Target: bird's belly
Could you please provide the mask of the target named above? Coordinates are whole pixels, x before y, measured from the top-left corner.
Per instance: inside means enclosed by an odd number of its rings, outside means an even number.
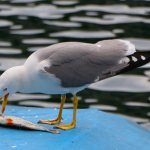
[[[53,85],[49,84],[48,86],[48,84],[44,85],[39,84],[39,85],[37,84],[36,86],[32,86],[27,88],[23,88],[18,92],[25,93],[36,93],[51,94],[63,94],[61,95],[69,93],[74,94],[75,94],[80,91],[86,88],[88,86],[76,87],[67,87],[67,88],[60,86]]]
[[[65,94],[70,93],[75,94],[80,91],[87,87],[89,85],[87,85],[80,87],[63,87],[61,84],[60,80],[59,80],[55,77],[51,76],[53,77],[48,77],[46,76],[42,78],[36,77],[34,75],[34,78],[29,78],[31,79],[27,81],[22,85],[25,85],[21,87],[23,88],[20,88],[19,92],[24,93],[36,93],[53,94]]]
[[[52,94],[63,94],[68,93],[68,89],[63,88],[60,86],[55,84],[54,86],[52,83],[46,82],[42,81],[44,82],[37,82],[36,84],[32,82],[33,83],[29,85],[31,86],[27,86],[27,85],[23,87],[23,88],[19,90],[19,92],[24,93],[37,93]]]

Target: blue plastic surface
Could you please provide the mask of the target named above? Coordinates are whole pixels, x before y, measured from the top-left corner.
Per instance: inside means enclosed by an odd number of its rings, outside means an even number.
[[[78,109],[77,123],[77,127],[75,129],[67,131],[63,131],[59,134],[53,134],[45,132],[37,131],[29,131],[13,129],[5,128],[0,126],[0,150],[12,150],[10,149],[18,150],[150,150],[150,132],[136,124],[129,121],[119,116],[109,113],[107,113],[91,109]],[[58,111],[57,109],[37,108],[21,107],[7,106],[7,111],[6,109],[5,115],[12,115],[24,118],[35,123],[40,119],[45,119],[56,118]],[[70,122],[72,114],[72,110],[66,109],[63,114],[64,119],[63,122]],[[47,127],[51,127],[53,126],[44,125]]]

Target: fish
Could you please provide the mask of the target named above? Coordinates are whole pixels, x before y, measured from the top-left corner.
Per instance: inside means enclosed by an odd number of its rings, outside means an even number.
[[[25,129],[30,130],[35,130],[39,131],[48,132],[55,134],[59,134],[59,130],[45,128],[45,127],[35,124],[31,122],[18,117],[12,116],[6,116],[0,115],[0,125],[3,126],[14,128],[23,129],[21,130]]]

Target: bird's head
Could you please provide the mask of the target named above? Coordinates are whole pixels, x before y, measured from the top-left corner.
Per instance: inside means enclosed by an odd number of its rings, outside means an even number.
[[[13,67],[5,71],[0,77],[0,96],[1,100],[3,97],[2,109],[2,113],[4,112],[6,104],[7,104],[7,99],[9,95],[17,92],[18,88],[18,84],[21,77],[20,71],[22,70],[18,69],[21,67],[19,66],[15,67]]]

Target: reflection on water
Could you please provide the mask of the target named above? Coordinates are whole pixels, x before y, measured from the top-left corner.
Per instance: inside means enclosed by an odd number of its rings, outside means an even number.
[[[149,51],[150,49],[150,40],[149,39],[139,38],[127,38],[125,39],[129,40],[136,45],[137,50],[144,51]]]
[[[150,2],[146,0],[141,1],[127,0],[126,1],[118,0],[115,2],[112,0],[91,0],[93,1],[85,0],[76,1],[78,0],[55,0],[51,1],[47,0],[4,0],[0,2],[0,69],[1,73],[5,70],[13,66],[23,64],[27,56],[38,49],[55,43],[67,41],[77,41],[95,43],[100,40],[114,38],[118,38],[127,39],[133,42],[136,46],[137,50],[142,51],[150,51],[150,7],[149,9]],[[150,110],[149,111],[150,105],[150,63],[126,74],[115,77],[92,85],[86,90],[79,93],[79,108],[95,108],[120,114],[133,120],[140,123],[145,123],[149,122]],[[11,97],[9,103],[13,105],[43,107],[59,107],[60,98],[57,94],[52,96],[40,94],[16,94]],[[65,108],[72,108],[72,100],[70,95],[68,95],[68,100],[66,103]]]
[[[121,91],[126,92],[149,92],[150,90],[150,84],[149,77],[142,76],[138,75],[139,76],[135,75],[119,75],[117,76],[116,76],[112,78],[110,78],[106,80],[104,80],[100,82],[95,83],[89,86],[90,89],[104,91],[118,91],[123,92]]]
[[[98,38],[96,39],[105,38],[112,38],[116,36],[111,32],[107,31],[89,31],[85,30],[87,31],[77,30],[69,30],[71,31],[66,31],[58,32],[50,34],[51,37],[58,37],[56,38],[63,37],[70,38],[74,38],[81,39],[79,38],[86,39],[86,38],[89,39],[89,37],[92,38]]]

